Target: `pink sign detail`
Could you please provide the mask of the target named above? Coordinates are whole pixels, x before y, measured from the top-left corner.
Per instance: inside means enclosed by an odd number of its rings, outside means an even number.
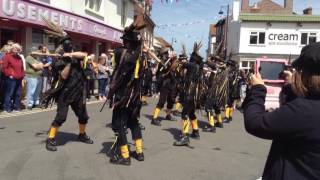
[[[10,19],[16,20],[44,26],[45,25],[42,19],[42,15],[43,16],[49,19],[53,22],[59,24],[64,30],[78,33],[87,35],[106,40],[115,42],[122,43],[121,36],[122,36],[122,32],[105,25],[94,22],[82,17],[67,13],[59,10],[53,9],[29,2],[18,0],[1,0],[0,7],[0,17]]]

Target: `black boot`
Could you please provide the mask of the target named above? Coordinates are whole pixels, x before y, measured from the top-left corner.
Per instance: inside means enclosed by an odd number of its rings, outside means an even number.
[[[137,160],[140,161],[144,161],[144,153],[136,153],[135,151],[131,153],[131,156]]]
[[[48,138],[46,141],[46,149],[49,151],[57,151],[57,147],[56,146],[57,144],[55,139],[53,138]]]
[[[110,163],[118,165],[124,165],[129,166],[131,165],[131,161],[130,157],[128,158],[124,158],[121,156],[118,158],[113,158],[115,157],[110,158]]]
[[[189,139],[188,135],[183,135],[179,140],[175,141],[173,145],[176,146],[188,146],[190,142]]]
[[[200,137],[199,130],[193,130],[191,136],[189,136],[195,139],[200,139]]]
[[[229,117],[228,121],[229,120],[230,123],[233,119],[233,117]]]
[[[84,134],[79,134],[78,136],[78,140],[84,143],[89,144],[93,144],[93,140],[91,140],[89,136],[86,135],[86,133],[82,133]]]
[[[215,133],[216,131],[216,130],[215,126],[207,125],[203,128],[204,133],[205,132],[211,132]]]
[[[156,119],[152,119],[151,121],[151,125],[152,124],[156,126],[161,126],[161,124],[160,120]]]
[[[223,123],[230,123],[230,122],[229,118],[224,118]]]
[[[223,123],[217,122],[215,126],[219,128],[223,128]]]

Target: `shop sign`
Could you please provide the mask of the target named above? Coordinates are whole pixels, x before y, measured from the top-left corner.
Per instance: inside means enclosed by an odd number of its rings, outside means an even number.
[[[3,0],[0,4],[0,17],[10,19],[21,21],[44,26],[45,24],[42,19],[42,15],[43,16],[55,23],[61,26],[64,30],[83,34],[107,40],[115,42],[121,42],[122,31],[111,28],[105,25],[100,24],[85,18],[54,9],[53,9],[28,2],[19,0]]]
[[[299,45],[299,34],[295,33],[285,33],[269,32],[267,35],[268,40],[268,44],[271,45],[285,45],[294,46]]]

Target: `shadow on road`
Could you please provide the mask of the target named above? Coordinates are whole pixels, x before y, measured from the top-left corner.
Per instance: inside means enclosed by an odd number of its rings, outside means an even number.
[[[115,142],[105,142],[103,143],[102,144],[102,148],[99,153],[99,154],[103,154],[108,155],[106,156],[110,158],[112,155],[112,151],[111,149],[114,143]]]
[[[175,128],[169,128],[167,129],[163,129],[163,130],[168,132],[172,135],[175,140],[179,140],[180,139],[181,131],[179,129]]]
[[[58,146],[62,146],[68,143],[69,142],[73,142],[78,141],[78,134],[69,133],[65,132],[58,132],[56,137],[57,145]],[[41,143],[45,143],[46,141],[47,136],[48,132],[49,131],[46,131],[42,130],[42,131],[35,133],[35,137],[44,138],[41,142]]]
[[[144,114],[144,117],[151,121],[153,117],[153,116],[148,114]]]

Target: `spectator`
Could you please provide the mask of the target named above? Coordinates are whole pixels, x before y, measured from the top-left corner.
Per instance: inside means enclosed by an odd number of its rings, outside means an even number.
[[[293,67],[297,70],[292,74],[291,85],[292,89],[297,98],[288,101],[275,111],[266,113],[264,104],[267,90],[264,83],[259,75],[252,75],[251,78],[252,87],[247,96],[243,104],[244,110],[244,118],[246,130],[251,134],[264,139],[273,140],[267,162],[266,163],[262,179],[265,180],[299,180],[320,179],[320,110],[320,82],[320,42],[303,47],[299,58],[293,63]],[[288,77],[291,73],[286,73]]]
[[[0,51],[0,109],[2,109],[3,105],[4,90],[4,86],[5,78],[3,74],[2,76],[2,68],[3,62],[3,58],[6,54],[10,52],[10,47],[9,45],[5,45]]]
[[[34,53],[36,53],[36,48],[32,48],[32,52],[31,53],[26,59],[26,78],[25,78],[27,82],[27,109],[32,110],[33,107],[35,107],[39,106],[40,96],[42,84],[42,78],[41,76],[43,71],[44,65]]]
[[[41,61],[43,65],[42,76],[42,94],[51,88],[51,70],[52,58],[49,56],[40,56],[41,59],[39,60]],[[42,45],[41,44],[38,48],[39,51],[44,54],[49,54],[49,52],[46,46]]]
[[[98,73],[97,77],[98,81],[98,86],[99,100],[106,100],[106,88],[108,83],[109,73],[109,69],[106,65],[106,57],[100,56],[98,60]]]
[[[87,90],[87,99],[89,99],[92,97],[90,96],[94,94],[94,85],[95,73],[94,60],[95,56],[93,54],[89,56],[88,57],[88,58],[84,68],[84,72],[87,78],[87,84],[86,82]]]
[[[21,96],[22,80],[24,77],[24,67],[22,59],[18,54],[21,50],[21,46],[16,43],[12,45],[10,52],[3,57],[3,72],[5,76],[5,89],[4,106],[4,110],[8,113],[12,112],[13,109],[17,111],[21,111]]]

